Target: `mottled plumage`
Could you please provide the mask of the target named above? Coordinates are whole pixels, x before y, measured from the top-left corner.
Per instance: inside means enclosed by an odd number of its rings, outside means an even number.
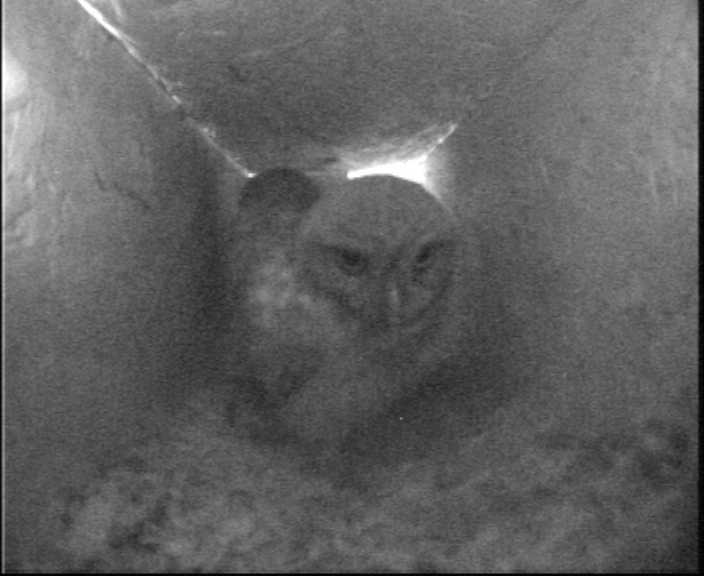
[[[447,209],[419,185],[388,176],[374,176],[322,186],[294,169],[271,169],[249,180],[242,191],[232,244],[228,253],[233,286],[232,354],[244,355],[246,380],[269,405],[278,425],[310,442],[336,446],[351,429],[385,411],[393,402],[411,391],[455,349],[459,324],[452,311],[457,298],[459,247],[455,222]]]

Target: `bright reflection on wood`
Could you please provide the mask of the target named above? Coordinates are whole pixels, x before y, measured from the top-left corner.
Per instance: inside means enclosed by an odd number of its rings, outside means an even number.
[[[348,171],[347,176],[350,180],[370,175],[381,174],[390,175],[426,186],[427,184],[427,167],[428,153],[414,158],[373,165]]]

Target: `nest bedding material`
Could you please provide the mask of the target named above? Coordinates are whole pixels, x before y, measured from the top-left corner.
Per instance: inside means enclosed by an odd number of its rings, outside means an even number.
[[[307,469],[292,451],[264,446],[235,436],[213,402],[201,399],[194,402],[166,435],[136,450],[120,464],[69,493],[58,493],[47,518],[56,537],[36,564],[25,568],[42,571],[190,571],[213,572],[329,571],[592,571],[653,569],[676,547],[686,529],[685,520],[695,503],[694,441],[685,425],[663,419],[644,420],[627,433],[608,432],[575,436],[550,427],[524,435],[521,445],[512,447],[519,457],[485,462],[476,458],[485,438],[476,437],[449,459],[423,458],[385,471],[364,489],[340,485]]]

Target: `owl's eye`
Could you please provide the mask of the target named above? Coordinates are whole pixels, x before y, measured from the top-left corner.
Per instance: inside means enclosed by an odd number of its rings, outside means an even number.
[[[427,267],[432,261],[437,249],[435,246],[429,244],[425,244],[417,254],[415,260],[415,266],[422,268]]]
[[[338,265],[342,271],[351,276],[354,276],[363,273],[367,266],[367,260],[363,253],[356,250],[346,249],[339,249],[337,252],[337,257]]]
[[[422,276],[428,269],[432,267],[434,262],[436,259],[439,249],[438,245],[432,244],[425,244],[416,254],[413,264],[413,271],[415,276],[418,277]]]
[[[428,280],[436,275],[436,271],[440,256],[445,253],[445,243],[430,242],[423,245],[416,253],[412,261],[411,268],[413,280],[424,285]]]

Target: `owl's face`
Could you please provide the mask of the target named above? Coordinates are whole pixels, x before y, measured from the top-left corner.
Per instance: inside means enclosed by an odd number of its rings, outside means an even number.
[[[395,339],[415,327],[423,327],[441,311],[447,291],[452,287],[457,263],[457,240],[455,222],[446,208],[419,185],[388,176],[374,176],[346,182],[337,192],[322,199],[303,222],[297,252],[299,275],[310,290],[333,302],[341,315],[355,320],[366,333],[390,335]]]

